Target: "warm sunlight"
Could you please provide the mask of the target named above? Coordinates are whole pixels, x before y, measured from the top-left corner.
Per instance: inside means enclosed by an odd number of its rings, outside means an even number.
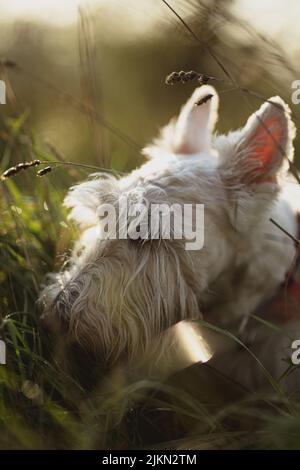
[[[127,20],[118,25],[118,30],[134,33],[147,29],[157,27],[157,22],[166,19],[171,21],[170,13],[161,0],[154,2],[147,0],[132,1],[112,0],[108,2],[104,0],[67,0],[63,2],[59,0],[9,0],[0,0],[1,17],[0,21],[24,19],[29,19],[37,21],[42,21],[61,26],[71,24],[77,21],[79,6],[94,9],[100,8],[109,20],[113,22],[121,16]],[[290,0],[288,9],[284,0],[266,0],[262,2],[258,0],[237,0],[232,4],[234,13],[248,21],[261,31],[277,35],[293,49],[299,46],[295,40],[299,38],[298,17],[294,12],[300,9],[299,0]],[[188,2],[170,0],[170,5],[176,5],[182,15],[188,16],[190,11],[187,6]]]
[[[59,0],[10,0],[9,2],[6,0],[0,0],[1,20],[6,19],[10,20],[25,19],[31,19],[40,20],[56,24],[64,24],[71,23],[77,18],[77,10],[80,0],[64,0],[63,2]]]
[[[48,463],[119,464],[135,469],[135,464],[205,464],[203,451],[224,450],[300,450],[300,61],[300,0],[0,0],[0,461],[3,468],[19,461],[41,462],[41,452]],[[289,465],[283,452],[283,467]]]

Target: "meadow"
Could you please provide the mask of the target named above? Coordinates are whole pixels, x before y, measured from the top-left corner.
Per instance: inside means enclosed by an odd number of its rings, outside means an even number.
[[[69,222],[62,202],[68,188],[99,168],[119,174],[129,171],[141,162],[140,150],[172,115],[195,87],[195,82],[166,86],[165,77],[173,71],[194,70],[212,76],[222,100],[220,130],[226,131],[243,123],[248,114],[259,106],[263,97],[278,93],[290,103],[290,83],[298,74],[278,43],[263,37],[231,15],[228,1],[214,1],[208,9],[193,1],[189,22],[185,23],[170,9],[169,22],[162,21],[162,32],[157,36],[149,34],[134,40],[110,42],[106,28],[101,32],[97,21],[82,11],[77,28],[58,29],[27,23],[4,26],[0,34],[2,41],[0,75],[7,85],[7,105],[0,105],[0,173],[23,162],[39,160],[44,163],[0,181],[0,337],[6,344],[7,365],[0,365],[0,449],[133,449],[141,448],[174,449],[263,449],[300,449],[300,405],[282,392],[280,381],[272,381],[273,392],[251,394],[222,377],[215,377],[208,368],[195,365],[161,381],[141,380],[128,384],[124,370],[118,368],[100,379],[97,365],[83,357],[72,374],[66,373],[54,359],[52,338],[39,326],[39,313],[36,301],[47,274],[58,270],[67,260],[76,236],[76,228]],[[246,43],[238,34],[233,38],[219,27],[223,20],[251,39]],[[52,171],[41,177],[36,173],[50,164]],[[299,137],[296,141],[296,156],[299,145]],[[89,34],[94,27],[95,37]],[[295,120],[298,111],[294,105]]]

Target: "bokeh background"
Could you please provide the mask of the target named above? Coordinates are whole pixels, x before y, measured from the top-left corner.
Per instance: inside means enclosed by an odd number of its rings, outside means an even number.
[[[291,82],[299,77],[300,34],[298,26],[299,2],[292,0],[287,3],[283,0],[170,0],[170,4],[187,23],[198,37],[198,42],[162,0],[98,0],[82,1],[70,0],[62,2],[58,0],[12,0],[8,2],[4,0],[0,2],[0,57],[16,62],[20,69],[1,69],[0,76],[9,81],[8,105],[0,108],[1,115],[17,113],[26,108],[29,122],[34,128],[38,139],[51,142],[70,160],[94,163],[122,170],[134,168],[139,162],[139,151],[157,132],[159,128],[174,114],[196,85],[192,83],[167,87],[164,83],[165,76],[173,70],[192,69],[227,79],[224,66],[238,86],[250,89],[266,97],[281,94],[291,106]],[[253,95],[246,95],[228,83],[216,83],[218,90],[222,90],[220,118],[218,130],[224,131],[241,126],[248,115],[260,105],[261,100]],[[78,104],[91,108],[98,116],[78,110]],[[206,46],[211,47],[222,65],[218,65]],[[295,106],[294,115],[300,114]]]
[[[279,93],[291,107],[295,124],[299,123],[300,107],[291,103],[292,81],[300,79],[300,33],[299,26],[300,4],[298,0],[98,0],[91,1],[60,0],[0,0],[0,78],[7,84],[7,104],[0,106],[0,172],[17,163],[34,159],[79,162],[126,173],[143,161],[140,151],[178,110],[196,86],[195,82],[166,86],[165,79],[170,72],[193,69],[219,79],[212,82],[220,94],[219,133],[240,127],[265,99]],[[90,362],[78,365],[82,374],[67,375],[56,358],[51,340],[39,326],[36,302],[47,273],[57,271],[68,257],[75,235],[62,206],[63,198],[70,185],[85,178],[91,170],[61,164],[43,178],[37,178],[33,168],[0,182],[0,337],[7,345],[7,364],[0,367],[0,449],[49,449],[92,448],[119,449],[155,447],[165,449],[273,448],[300,449],[300,403],[282,394],[244,396],[237,384],[211,381],[207,369],[197,364],[181,371],[167,382],[127,382],[126,371],[118,369],[99,383],[99,368]],[[300,143],[298,136],[295,143],[297,157]]]

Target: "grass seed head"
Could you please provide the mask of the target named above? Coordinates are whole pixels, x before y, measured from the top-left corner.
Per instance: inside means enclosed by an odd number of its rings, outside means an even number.
[[[199,73],[193,70],[187,71],[183,71],[183,70],[179,72],[174,71],[166,77],[165,82],[168,85],[172,85],[175,83],[179,82],[184,83],[197,79],[200,86],[206,84],[207,84],[210,79],[208,76],[201,73]]]
[[[40,165],[40,160],[36,160],[38,159],[27,162],[22,162],[18,164],[15,166],[9,168],[2,174],[1,179],[1,180],[5,180],[5,179],[15,175],[19,173],[19,172],[35,166]]]
[[[48,166],[42,169],[37,172],[37,176],[41,177],[48,173],[52,171],[53,168],[50,166]]]
[[[16,174],[21,170],[16,167],[11,167],[3,173],[1,177],[1,180],[3,180]]]

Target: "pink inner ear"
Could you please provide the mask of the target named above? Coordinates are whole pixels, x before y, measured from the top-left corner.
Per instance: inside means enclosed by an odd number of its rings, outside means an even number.
[[[272,119],[268,119],[264,121],[264,125],[261,123],[259,127],[253,137],[255,141],[254,147],[258,146],[257,150],[252,158],[259,160],[262,164],[262,172],[272,168],[277,162],[277,155],[280,150],[280,146],[283,138],[284,132],[278,120]]]
[[[276,171],[281,160],[281,147],[284,137],[284,130],[281,121],[275,118],[269,118],[260,123],[252,137],[254,139],[253,148],[254,151],[251,158],[260,162],[261,167],[257,169],[256,182],[273,182],[276,178]]]

